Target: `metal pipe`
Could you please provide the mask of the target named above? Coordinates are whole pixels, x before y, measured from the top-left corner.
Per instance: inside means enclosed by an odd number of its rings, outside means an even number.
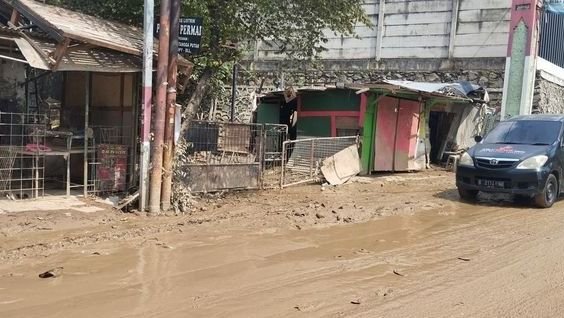
[[[165,141],[163,161],[163,180],[161,198],[162,211],[168,211],[171,207],[172,186],[174,146],[174,138],[175,116],[177,92],[178,50],[179,42],[178,36],[179,34],[179,26],[181,6],[180,0],[172,0],[171,11],[170,44],[169,52],[168,79],[167,105],[165,133],[164,137]]]
[[[85,88],[86,92],[85,93],[85,109],[84,146],[84,167],[83,175],[84,173],[83,179],[84,177],[83,184],[84,188],[83,190],[84,198],[88,197],[88,190],[89,176],[88,172],[89,164],[89,151],[88,147],[89,143],[89,117],[91,89],[91,73],[87,71],[86,75]],[[67,160],[71,161],[70,160],[70,154]]]
[[[143,55],[144,59],[143,70],[143,87],[141,125],[141,148],[139,189],[140,195],[140,211],[146,211],[148,202],[149,178],[150,152],[151,152],[150,141],[152,106],[153,73],[154,43],[154,0],[144,0],[144,46]]]
[[[235,108],[237,92],[237,87],[238,67],[236,63],[233,67],[232,84],[232,93],[231,102],[230,117],[230,121],[233,122],[235,121]]]
[[[157,74],[157,81],[158,85],[157,89],[154,134],[154,139],[150,185],[150,194],[149,213],[159,213],[161,206],[161,197],[164,139],[166,112],[167,86],[170,32],[170,12],[171,4],[170,0],[161,0],[160,28],[159,37],[159,48]]]

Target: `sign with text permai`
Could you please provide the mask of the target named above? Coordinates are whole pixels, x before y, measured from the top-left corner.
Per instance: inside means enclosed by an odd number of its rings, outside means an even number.
[[[179,29],[178,38],[179,44],[178,53],[183,54],[187,54],[194,55],[200,53],[201,42],[203,31],[203,18],[199,17],[180,17]],[[159,37],[160,25],[158,18],[155,24],[155,37]]]

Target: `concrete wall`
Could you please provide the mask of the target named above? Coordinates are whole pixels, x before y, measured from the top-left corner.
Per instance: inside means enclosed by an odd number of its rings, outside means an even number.
[[[325,46],[328,50],[321,55],[326,60],[373,60],[407,58],[420,58],[441,59],[506,57],[512,0],[367,0],[364,8],[375,27],[357,26],[356,31],[358,38],[344,36],[330,32],[326,32],[329,41]],[[275,49],[263,43],[258,43],[253,57],[254,61],[266,61],[280,59],[284,57],[276,54]]]
[[[4,60],[0,60],[0,111],[9,112],[17,112],[20,106],[23,111],[25,92],[25,88],[18,84],[25,82],[25,64],[22,63]]]

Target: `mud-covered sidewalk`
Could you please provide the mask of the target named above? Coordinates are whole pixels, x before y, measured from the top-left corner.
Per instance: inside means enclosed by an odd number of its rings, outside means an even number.
[[[564,234],[563,202],[549,210],[540,210],[513,202],[507,197],[482,197],[481,202],[471,205],[459,203],[451,173],[437,171],[425,173],[359,178],[352,183],[336,188],[314,185],[267,192],[247,192],[205,198],[190,214],[152,217],[136,214],[122,214],[109,210],[93,213],[75,211],[27,212],[0,215],[0,317],[376,317],[447,317],[562,316],[564,307],[558,300],[563,298]],[[54,268],[57,277],[42,279],[37,275]]]

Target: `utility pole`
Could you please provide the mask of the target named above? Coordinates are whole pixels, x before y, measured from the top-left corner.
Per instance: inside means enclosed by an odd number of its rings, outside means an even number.
[[[154,38],[153,32],[154,26],[154,0],[144,0],[144,48],[143,55],[144,59],[143,70],[143,85],[142,108],[141,131],[141,150],[140,173],[140,211],[146,211],[148,200],[150,152],[151,152],[150,141],[152,106],[152,82],[153,78]]]
[[[167,87],[170,32],[170,14],[171,4],[170,0],[161,0],[161,4],[159,40],[158,66],[157,69],[157,83],[158,85],[156,97],[156,108],[152,165],[150,185],[150,199],[149,212],[153,214],[161,212],[161,196],[164,142],[164,136],[166,113]]]
[[[164,156],[163,157],[163,179],[161,199],[163,211],[168,211],[171,206],[172,186],[173,168],[174,146],[174,138],[175,116],[177,92],[177,73],[178,69],[177,64],[178,60],[179,32],[179,26],[181,6],[181,0],[172,0],[171,12],[170,43],[169,53],[168,76],[167,109],[166,116]]]

